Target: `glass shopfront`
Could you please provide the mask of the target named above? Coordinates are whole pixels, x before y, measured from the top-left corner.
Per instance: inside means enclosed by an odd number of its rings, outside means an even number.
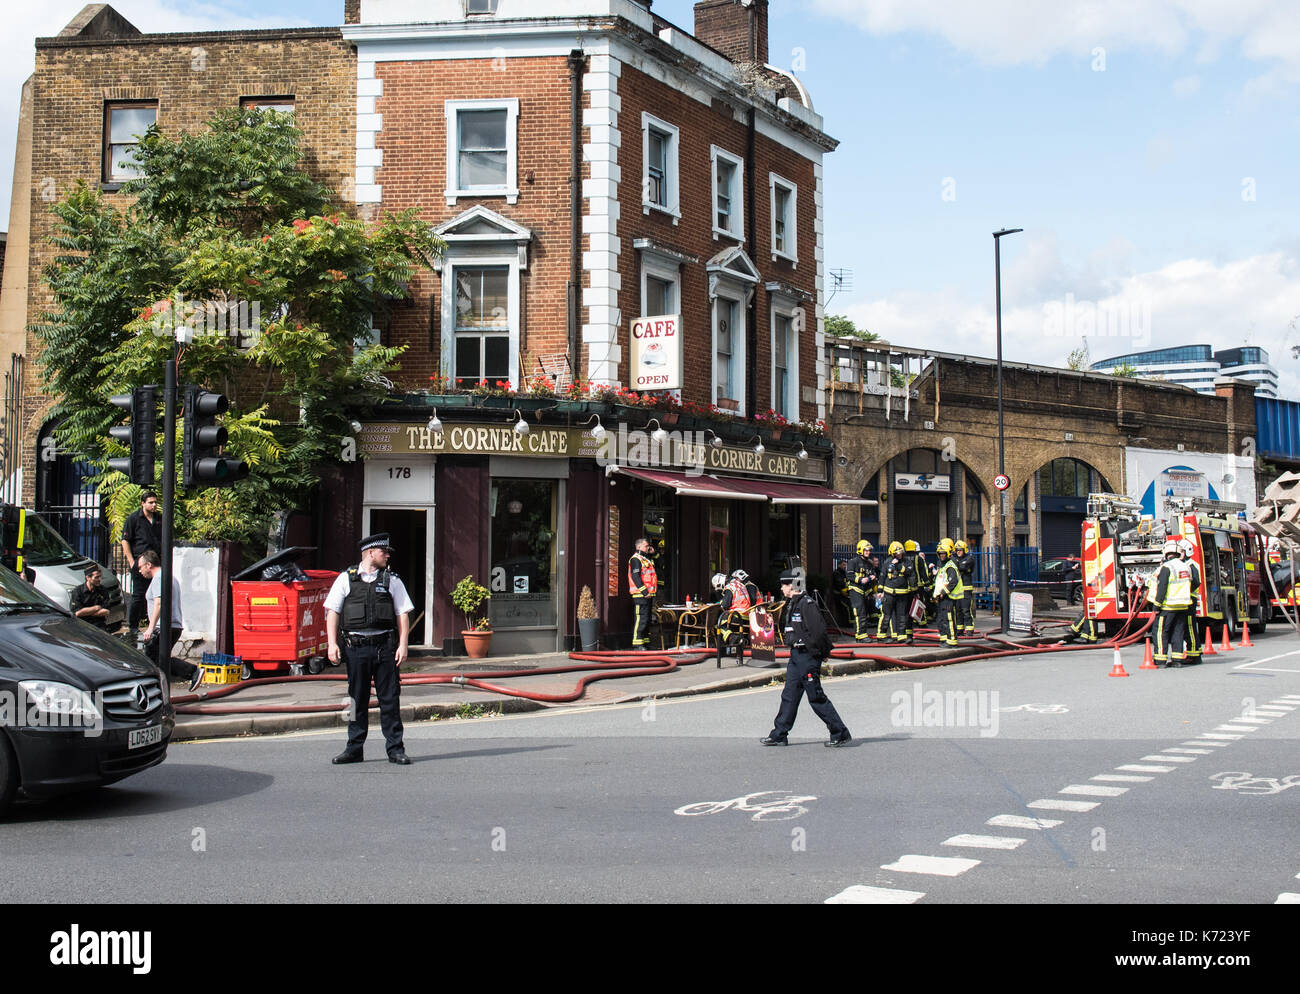
[[[559,551],[557,518],[562,484],[553,479],[508,478],[493,477],[489,497],[490,540],[489,617],[503,641],[540,646],[527,651],[553,651],[559,619]]]

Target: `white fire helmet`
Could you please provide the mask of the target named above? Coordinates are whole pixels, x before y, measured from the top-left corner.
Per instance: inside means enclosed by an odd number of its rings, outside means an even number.
[[[1186,559],[1191,559],[1194,554],[1194,546],[1190,541],[1184,538],[1178,544],[1183,557]]]
[[[1179,554],[1179,543],[1173,539],[1166,541],[1163,547],[1163,555],[1168,556],[1174,555],[1175,556]]]
[[[726,585],[727,579],[726,575],[722,573],[715,573],[711,579],[711,583],[714,589],[721,590]]]

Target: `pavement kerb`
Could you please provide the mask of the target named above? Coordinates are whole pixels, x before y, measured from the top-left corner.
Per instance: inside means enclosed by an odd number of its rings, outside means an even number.
[[[695,696],[768,685],[783,674],[783,665],[758,669],[743,666],[746,671],[701,684],[648,691],[596,702],[580,699],[569,704],[554,704],[513,697],[486,696],[445,703],[424,702],[405,704],[400,708],[403,723],[455,717],[465,708],[478,706],[505,714],[519,714],[560,707],[591,707]],[[172,742],[272,734],[319,729],[344,729],[342,706],[337,710],[315,713],[259,714],[218,718],[180,715]],[[849,659],[823,663],[823,674],[836,677],[896,668],[884,661],[873,659]],[[970,647],[922,652],[901,658],[909,662],[935,662],[968,654]],[[371,707],[372,714],[377,715],[378,707]],[[734,672],[742,667],[729,667]],[[837,647],[853,644],[839,643]],[[707,660],[698,665],[709,665]]]

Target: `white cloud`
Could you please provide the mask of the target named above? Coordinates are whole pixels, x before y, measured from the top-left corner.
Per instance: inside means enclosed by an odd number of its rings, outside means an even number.
[[[1171,88],[1174,94],[1179,97],[1187,97],[1195,95],[1200,91],[1201,83],[1200,77],[1196,75],[1191,75],[1176,79],[1173,83]]]
[[[1040,281],[1033,293],[1017,281],[1017,267],[1008,267],[1003,274],[1003,359],[1063,368],[1068,354],[1086,341],[1093,361],[1134,351],[1205,342],[1220,350],[1250,343],[1265,348],[1279,373],[1281,397],[1300,400],[1300,361],[1292,357],[1291,348],[1300,345],[1300,330],[1290,327],[1300,313],[1300,255],[1282,250],[1219,264],[1201,259],[1181,259],[1156,270],[1118,278],[1082,270],[1073,288],[1045,294],[1040,289],[1049,282],[1063,288],[1072,274],[1051,268],[1055,242],[1040,242],[1035,250],[1049,262],[1019,260],[1020,273],[1053,272],[1051,281]],[[895,344],[991,357],[996,354],[995,318],[989,294],[973,299],[949,287],[935,292],[902,291],[884,298],[846,306],[845,312],[860,327],[870,329]]]
[[[13,162],[22,83],[33,73],[35,62],[34,38],[56,36],[84,7],[82,0],[59,0],[52,4],[5,4],[5,30],[0,36],[0,231],[7,230],[12,186]],[[276,27],[288,25],[285,18],[268,15],[253,18],[234,15],[214,3],[170,3],[165,0],[113,0],[114,9],[143,32],[152,33]]]
[[[1178,54],[1193,48],[1199,59],[1213,59],[1224,44],[1236,44],[1248,59],[1280,63],[1300,73],[1300,18],[1294,0],[1239,0],[1230,4],[1217,0],[981,0],[977,3],[966,0],[811,0],[817,10],[853,22],[871,34],[884,36],[907,32],[936,36],[990,66],[1041,64],[1060,54],[1089,58],[1096,46],[1111,50],[1139,49]]]

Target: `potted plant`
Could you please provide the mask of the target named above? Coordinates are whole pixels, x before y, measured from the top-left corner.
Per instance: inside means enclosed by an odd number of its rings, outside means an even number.
[[[590,651],[597,648],[600,635],[600,622],[593,596],[589,587],[584,585],[580,595],[577,610],[581,647],[583,651]]]
[[[484,603],[491,598],[490,592],[484,587],[476,582],[471,574],[463,578],[452,591],[451,598],[453,606],[465,616],[467,627],[461,634],[465,642],[467,655],[472,658],[485,658],[488,654],[492,632],[491,624],[487,614],[476,615]]]

